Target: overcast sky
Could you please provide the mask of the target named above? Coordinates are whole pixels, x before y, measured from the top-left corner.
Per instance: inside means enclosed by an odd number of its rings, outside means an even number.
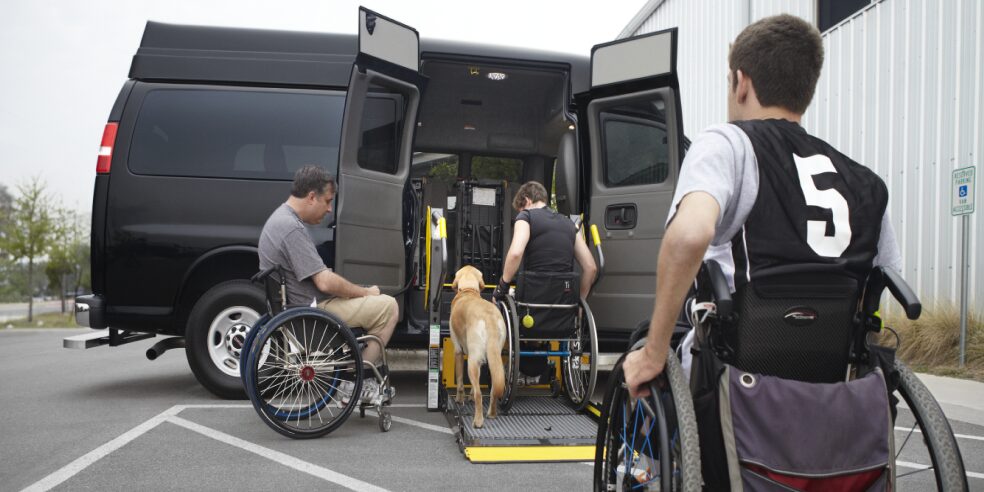
[[[38,175],[47,182],[49,191],[64,204],[86,212],[90,209],[97,151],[108,114],[126,76],[147,20],[191,24],[284,29],[308,31],[356,33],[358,5],[362,5],[416,28],[423,38],[451,39],[588,54],[592,45],[613,40],[647,0],[496,0],[492,1],[380,0],[351,1],[257,0],[129,0],[0,0],[0,150],[0,182],[13,193],[16,185]]]

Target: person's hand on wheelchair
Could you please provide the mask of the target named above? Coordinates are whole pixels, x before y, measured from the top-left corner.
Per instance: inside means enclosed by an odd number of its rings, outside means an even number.
[[[634,399],[646,397],[651,394],[648,383],[658,377],[663,371],[667,356],[668,347],[661,348],[653,347],[651,342],[647,341],[640,349],[631,351],[622,362],[622,370],[626,385],[630,395]]]
[[[508,293],[509,289],[509,283],[501,278],[500,278],[499,282],[492,294],[493,299],[497,302],[503,301]]]

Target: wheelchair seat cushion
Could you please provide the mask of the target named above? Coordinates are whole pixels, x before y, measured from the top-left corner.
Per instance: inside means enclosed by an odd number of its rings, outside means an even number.
[[[516,301],[520,303],[563,305],[570,306],[579,304],[579,276],[573,272],[535,272],[525,271],[518,274],[516,280]],[[546,308],[517,306],[520,321],[528,313],[533,319],[533,326],[529,328],[521,325],[520,336],[526,338],[563,338],[568,337],[574,325],[573,321],[577,312],[577,308]]]

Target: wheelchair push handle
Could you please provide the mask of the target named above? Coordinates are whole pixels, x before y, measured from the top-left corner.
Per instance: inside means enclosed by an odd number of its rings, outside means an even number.
[[[874,269],[868,281],[864,307],[869,313],[877,310],[882,292],[886,286],[893,296],[903,307],[908,319],[913,320],[918,319],[921,314],[921,303],[918,297],[911,288],[899,274],[892,269],[878,266]]]
[[[258,283],[264,281],[268,277],[277,270],[279,274],[279,265],[275,265],[259,272],[253,275],[250,279],[250,283]]]

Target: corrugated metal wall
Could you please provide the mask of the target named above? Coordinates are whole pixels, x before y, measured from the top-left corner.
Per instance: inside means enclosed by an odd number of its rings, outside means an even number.
[[[960,220],[950,216],[950,182],[953,169],[973,165],[981,167],[984,151],[982,94],[984,90],[984,39],[984,2],[977,0],[879,0],[823,34],[826,56],[816,95],[802,122],[809,132],[828,141],[849,156],[875,170],[886,181],[891,194],[890,213],[903,255],[903,275],[925,302],[959,302]],[[688,135],[726,119],[727,46],[747,23],[784,11],[814,22],[816,2],[805,0],[665,0],[637,29],[624,31],[623,37],[677,26],[681,29],[678,58],[685,123]],[[980,205],[971,218],[969,301],[974,309],[984,313],[984,253],[980,236],[984,231],[984,206]],[[977,188],[984,181],[978,169]]]

